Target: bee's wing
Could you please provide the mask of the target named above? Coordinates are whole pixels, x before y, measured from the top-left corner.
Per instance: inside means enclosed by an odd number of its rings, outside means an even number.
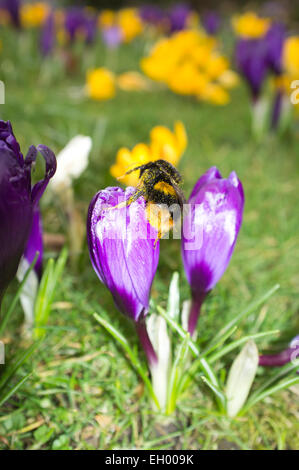
[[[176,195],[177,196],[180,207],[182,208],[185,203],[186,205],[186,200],[183,192],[181,189],[173,179],[174,178],[170,178],[172,187],[174,188]]]

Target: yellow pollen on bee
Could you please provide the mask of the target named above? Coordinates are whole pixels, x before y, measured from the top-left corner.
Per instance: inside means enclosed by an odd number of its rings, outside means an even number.
[[[172,186],[165,182],[159,182],[155,184],[154,189],[162,192],[165,194],[174,195],[176,194],[174,189]]]
[[[165,234],[169,232],[173,226],[173,221],[171,217],[170,213],[167,208],[154,203],[148,203],[146,207],[146,217],[151,226],[157,230],[157,239],[162,238]]]

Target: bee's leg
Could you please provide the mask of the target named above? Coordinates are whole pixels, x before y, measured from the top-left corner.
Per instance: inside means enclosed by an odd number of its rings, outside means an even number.
[[[162,233],[160,229],[157,234],[157,236],[154,243],[154,247],[155,249],[158,241],[159,240],[160,240],[162,236]]]
[[[118,209],[126,207],[130,205],[134,202],[139,198],[145,194],[145,190],[143,188],[139,188],[137,187],[136,191],[126,200],[108,209],[110,210],[114,209]]]

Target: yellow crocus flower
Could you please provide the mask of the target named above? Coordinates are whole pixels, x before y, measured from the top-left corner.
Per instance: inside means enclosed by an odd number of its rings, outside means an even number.
[[[115,97],[115,79],[114,74],[107,69],[103,67],[88,71],[86,79],[86,89],[87,95],[93,99],[98,100],[106,100]]]
[[[21,5],[20,13],[21,23],[24,27],[38,27],[44,23],[50,11],[50,6],[46,3],[39,2],[31,4],[30,3]]]
[[[133,8],[125,8],[120,10],[117,14],[117,23],[121,30],[124,38],[124,42],[130,42],[143,31],[143,24],[141,18],[139,17],[137,9]]]
[[[251,38],[256,38],[264,36],[271,24],[271,20],[268,18],[262,18],[258,16],[253,12],[248,12],[242,15],[233,16],[232,20],[232,24],[235,31],[237,35],[244,37]]]
[[[187,136],[185,128],[181,120],[174,123],[174,130],[173,132],[164,126],[155,126],[150,133],[150,141],[149,145],[142,143],[135,145],[131,151],[127,148],[123,147],[118,150],[115,164],[110,167],[110,174],[116,178],[119,178],[125,185],[136,186],[138,182],[138,172],[134,172],[127,175],[124,173],[137,166],[142,165],[154,160],[162,159],[166,160],[176,166],[187,145]]]
[[[110,27],[114,25],[116,20],[116,14],[113,10],[107,9],[101,11],[98,17],[98,26],[102,28],[105,28]]]
[[[299,36],[291,36],[285,40],[283,52],[283,61],[285,69],[288,75],[292,76],[295,79],[299,79]]]

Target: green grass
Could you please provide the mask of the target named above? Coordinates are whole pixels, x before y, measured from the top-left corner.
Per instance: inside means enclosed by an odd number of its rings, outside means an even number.
[[[216,165],[225,177],[234,169],[244,184],[246,200],[244,221],[230,266],[217,286],[205,303],[198,327],[199,337],[203,343],[213,337],[221,327],[251,302],[279,282],[281,289],[261,308],[248,317],[234,335],[235,340],[256,328],[281,330],[281,337],[267,337],[257,343],[261,351],[279,346],[299,331],[298,313],[299,255],[298,238],[298,130],[284,138],[268,135],[258,144],[251,139],[247,91],[243,85],[233,92],[231,103],[223,108],[214,107],[161,90],[154,93],[118,93],[116,99],[99,104],[84,98],[74,98],[74,88],[84,84],[84,71],[91,64],[102,65],[106,57],[100,44],[86,54],[73,76],[65,76],[55,60],[44,63],[39,57],[26,33],[15,43],[15,33],[5,31],[0,69],[0,77],[6,83],[6,104],[0,109],[0,118],[11,120],[24,154],[30,144],[47,144],[57,153],[76,133],[91,135],[95,141],[89,167],[75,184],[76,200],[84,218],[90,200],[96,191],[115,182],[108,171],[120,146],[132,147],[136,142],[148,140],[150,129],[157,124],[172,126],[176,119],[182,120],[186,126],[189,142],[179,167],[184,177],[184,189],[187,195],[199,176],[212,165]],[[116,448],[217,449],[230,448],[253,449],[298,449],[298,387],[278,394],[259,403],[241,418],[230,420],[218,414],[207,387],[196,377],[182,397],[174,415],[166,418],[153,412],[141,381],[116,343],[100,326],[92,315],[98,305],[109,313],[111,321],[130,341],[134,348],[139,348],[133,325],[117,312],[106,289],[98,280],[91,266],[85,244],[78,271],[67,267],[55,295],[57,304],[50,316],[46,338],[39,350],[22,369],[23,373],[33,370],[31,376],[0,410],[0,448],[21,449],[111,449]],[[153,298],[165,308],[169,281],[174,270],[180,271],[182,299],[187,299],[189,294],[182,267],[179,240],[162,240],[160,262],[152,293]],[[11,356],[19,347],[28,347],[28,341],[21,336],[23,313],[18,306],[5,334],[7,355]],[[59,209],[49,195],[44,196],[42,205],[45,231],[62,232],[64,226]],[[121,48],[116,63],[116,71],[136,68],[144,45],[135,43]],[[222,376],[227,372],[234,354],[225,357],[219,366]],[[2,308],[7,309],[18,284],[12,283]],[[269,373],[261,369],[258,374],[265,376]]]

